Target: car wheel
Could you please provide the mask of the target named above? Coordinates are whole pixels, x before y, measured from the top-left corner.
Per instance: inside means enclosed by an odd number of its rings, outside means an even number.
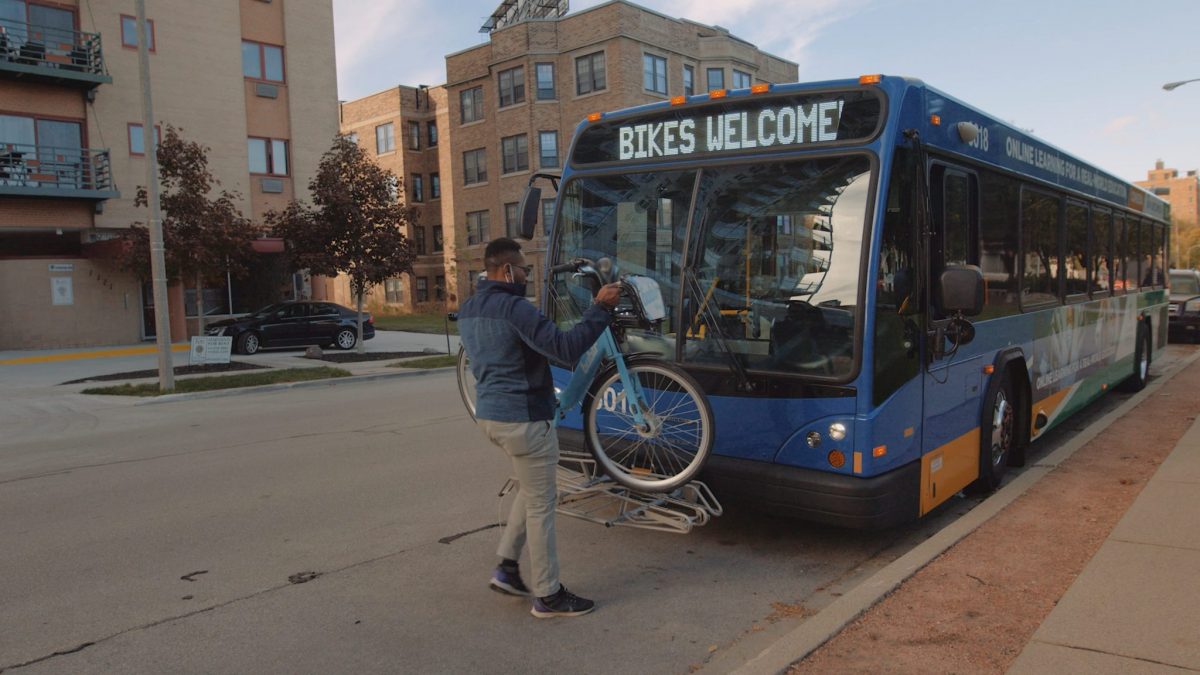
[[[357,343],[357,336],[354,330],[347,328],[343,328],[336,333],[335,342],[338,349],[347,350],[354,348]]]
[[[258,352],[261,347],[260,337],[252,331],[248,331],[240,336],[238,340],[238,351],[243,354],[248,355],[252,355]]]

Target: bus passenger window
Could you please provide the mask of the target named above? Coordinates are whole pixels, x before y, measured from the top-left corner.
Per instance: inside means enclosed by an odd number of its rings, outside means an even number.
[[[1018,223],[1019,183],[1011,178],[989,171],[982,171],[980,175],[981,206],[980,221],[980,266],[984,276],[986,293],[984,310],[976,321],[1018,313],[1018,298],[1017,271],[1019,243],[1017,235]]]
[[[1090,285],[1090,290],[1093,295],[1106,295],[1111,289],[1112,235],[1112,214],[1106,210],[1093,209],[1091,223],[1091,252],[1090,256],[1091,270],[1089,277]]]
[[[1087,274],[1089,268],[1087,247],[1088,237],[1088,206],[1073,202],[1068,202],[1066,208],[1066,233],[1065,280],[1067,296],[1086,294],[1088,289]]]
[[[1022,194],[1022,279],[1021,290],[1022,303],[1025,307],[1058,301],[1058,275],[1061,269],[1059,258],[1059,230],[1061,201],[1058,197],[1026,189]]]

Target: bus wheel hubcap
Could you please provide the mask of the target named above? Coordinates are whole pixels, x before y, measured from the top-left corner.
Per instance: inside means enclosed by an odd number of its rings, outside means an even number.
[[[1007,399],[1005,392],[1001,390],[997,394],[993,412],[991,445],[992,449],[992,465],[998,466],[1008,449],[1012,439],[1013,419],[1013,410]]]

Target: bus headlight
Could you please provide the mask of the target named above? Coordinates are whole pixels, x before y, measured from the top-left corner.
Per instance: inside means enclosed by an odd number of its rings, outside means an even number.
[[[846,426],[841,423],[832,423],[829,428],[829,435],[832,440],[837,441],[843,440],[846,436]]]
[[[821,444],[822,439],[820,433],[816,431],[810,431],[806,436],[806,442],[809,447],[815,449]]]

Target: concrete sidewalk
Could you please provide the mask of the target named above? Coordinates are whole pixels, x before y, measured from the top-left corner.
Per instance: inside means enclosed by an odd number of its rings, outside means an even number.
[[[0,390],[39,388],[54,388],[60,391],[76,391],[90,385],[70,385],[58,388],[64,382],[111,374],[157,369],[157,352],[153,342],[115,347],[33,351],[0,351]],[[266,349],[252,356],[234,354],[234,360],[270,368],[295,368],[329,366],[340,367],[356,375],[396,371],[385,366],[391,361],[368,361],[342,364],[303,358],[305,348]],[[409,352],[434,351],[447,354],[446,335],[377,330],[375,338],[364,342],[365,352]],[[172,362],[175,367],[188,365],[189,347],[187,343],[172,344]],[[458,336],[449,336],[450,353],[458,353]],[[345,353],[338,350],[325,350],[330,354]]]
[[[1200,463],[1200,419],[1185,434],[1084,569],[1011,666],[1009,673],[1161,673],[1200,672]]]

